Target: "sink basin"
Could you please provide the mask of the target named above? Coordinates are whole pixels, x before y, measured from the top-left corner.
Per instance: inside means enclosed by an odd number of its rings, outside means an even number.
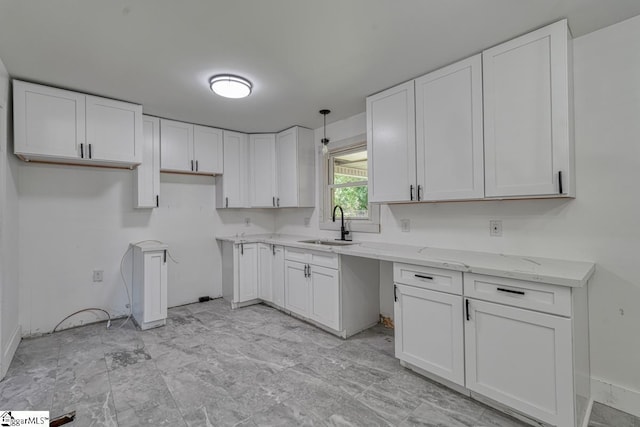
[[[299,243],[303,243],[320,245],[331,246],[345,246],[354,244],[354,242],[348,241],[344,241],[336,240],[332,241],[326,240],[313,239],[311,240],[303,240],[299,241]]]

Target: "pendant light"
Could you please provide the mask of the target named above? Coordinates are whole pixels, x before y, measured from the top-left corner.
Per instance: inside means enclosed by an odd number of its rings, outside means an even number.
[[[322,146],[322,154],[325,155],[328,153],[328,144],[330,140],[326,137],[326,117],[331,111],[327,109],[323,109],[318,112],[324,116],[324,136],[321,140]]]

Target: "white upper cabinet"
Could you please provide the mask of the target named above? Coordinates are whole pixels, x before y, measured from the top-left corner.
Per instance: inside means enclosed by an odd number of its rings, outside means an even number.
[[[177,172],[210,175],[222,174],[223,142],[223,132],[219,129],[195,125],[187,123],[161,119],[161,170],[169,172]]]
[[[416,198],[420,200],[435,200],[476,199],[484,197],[483,148],[482,75],[482,65],[481,54],[472,57],[426,75],[415,80],[416,110],[417,191]]]
[[[368,150],[369,188],[369,202],[397,202],[414,200],[416,192],[416,155],[414,81],[410,81],[366,98]]]
[[[136,208],[153,208],[159,206],[160,181],[160,119],[148,116],[143,116],[143,133],[142,154],[142,163],[136,168],[135,205]]]
[[[195,164],[195,172],[214,175],[223,173],[223,130],[209,127],[194,125],[194,130],[193,135],[194,139],[193,148],[193,156]]]
[[[223,138],[224,148],[223,150],[224,174],[217,177],[216,194],[216,203],[218,208],[244,208],[250,206],[249,187],[249,170],[248,166],[249,156],[249,145],[247,135],[242,133],[227,131],[223,131]]]
[[[250,144],[250,164],[251,186],[251,207],[276,207],[277,190],[276,173],[276,139],[275,134],[253,134],[249,136]]]
[[[300,127],[294,127],[276,134],[276,167],[277,171],[276,178],[277,183],[276,202],[276,207],[315,207],[315,167],[314,134],[312,130]]]
[[[142,160],[143,131],[142,116],[142,106],[93,96],[86,95],[86,137],[89,159],[104,160],[125,163],[133,162],[139,164]]]
[[[574,196],[574,183],[571,96],[571,71],[569,67],[570,43],[567,22],[563,20],[487,50],[483,52],[485,152],[485,184],[487,197],[531,196]]]
[[[134,104],[91,96],[75,92],[14,80],[13,85],[14,98],[15,154],[25,160],[119,167],[132,167],[142,162],[142,106]]]

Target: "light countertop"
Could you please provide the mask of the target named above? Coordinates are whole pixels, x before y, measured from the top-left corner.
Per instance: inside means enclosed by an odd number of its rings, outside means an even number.
[[[217,240],[236,244],[245,243],[265,243],[334,253],[342,255],[371,258],[386,261],[399,262],[466,272],[497,276],[572,287],[583,287],[595,271],[595,264],[591,262],[574,261],[546,258],[509,255],[472,251],[445,249],[377,242],[359,242],[346,246],[331,246],[309,243],[301,243],[300,240],[312,240],[314,237],[271,234],[260,234],[241,236],[226,236],[216,237]]]

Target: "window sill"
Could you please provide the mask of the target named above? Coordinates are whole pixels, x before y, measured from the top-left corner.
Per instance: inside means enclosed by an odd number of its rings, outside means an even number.
[[[355,232],[376,233],[380,233],[380,224],[369,221],[353,220],[345,220],[345,228],[350,231]],[[320,222],[319,227],[322,230],[331,230],[340,231],[340,221],[336,220],[336,222],[328,221],[330,222]]]

